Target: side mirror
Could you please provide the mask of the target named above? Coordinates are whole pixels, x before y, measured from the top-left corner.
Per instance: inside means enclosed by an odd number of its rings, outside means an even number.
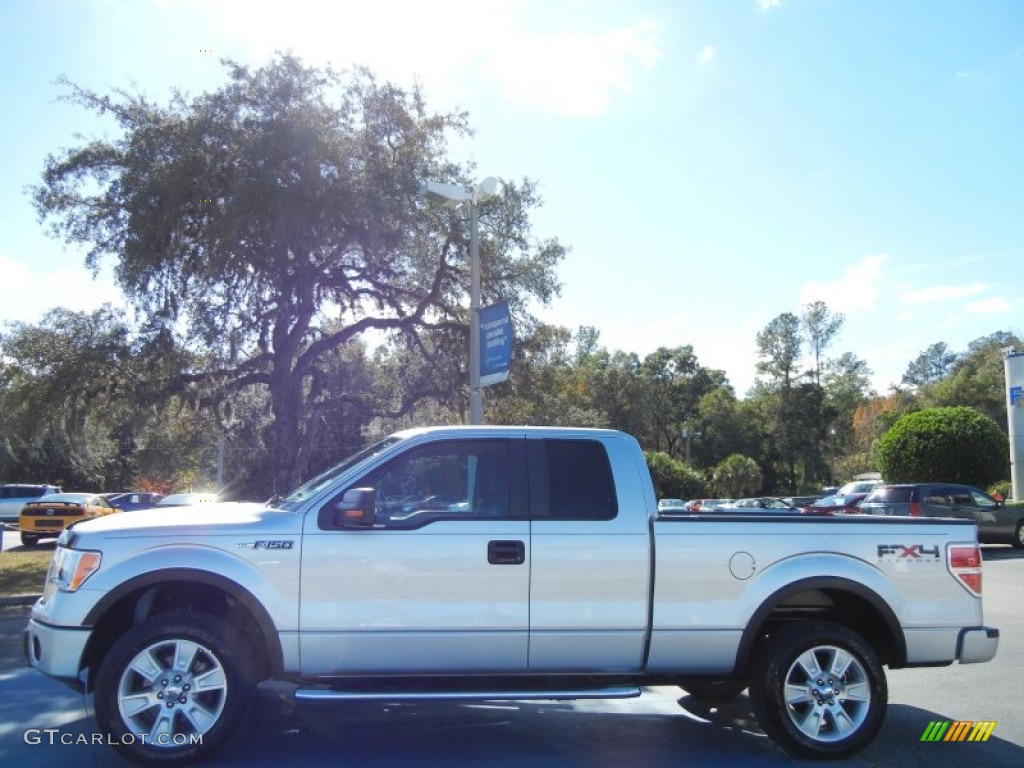
[[[376,490],[371,488],[356,488],[347,490],[341,500],[324,506],[319,513],[318,524],[321,529],[358,528],[369,528],[375,524]]]

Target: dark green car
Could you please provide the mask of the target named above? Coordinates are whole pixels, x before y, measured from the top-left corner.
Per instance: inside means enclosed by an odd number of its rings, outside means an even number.
[[[1017,548],[1024,548],[1024,506],[1007,506],[976,487],[949,483],[918,483],[914,484],[887,484],[874,489],[860,504],[861,514],[957,518],[971,519],[977,523],[979,543],[1008,543]]]

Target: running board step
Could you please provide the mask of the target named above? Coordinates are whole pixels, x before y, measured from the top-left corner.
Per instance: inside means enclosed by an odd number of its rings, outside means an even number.
[[[492,691],[474,690],[459,691],[453,690],[423,691],[369,691],[316,688],[300,688],[293,693],[296,699],[306,701],[466,701],[613,699],[635,698],[642,694],[638,686],[615,686],[604,688],[566,689],[548,690],[496,690]]]

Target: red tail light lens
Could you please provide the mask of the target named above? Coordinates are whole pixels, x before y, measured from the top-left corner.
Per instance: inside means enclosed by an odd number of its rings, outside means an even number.
[[[908,506],[909,508],[908,515],[917,517],[921,515],[921,511],[919,503],[915,502],[910,502]]]
[[[948,569],[973,595],[980,596],[982,592],[982,560],[979,546],[975,545],[949,545],[947,551]]]

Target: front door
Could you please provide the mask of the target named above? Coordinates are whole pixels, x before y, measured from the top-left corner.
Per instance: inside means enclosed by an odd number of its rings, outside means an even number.
[[[304,676],[337,676],[381,673],[398,674],[516,672],[527,670],[530,548],[525,476],[525,449],[521,438],[451,440],[434,442],[406,451],[347,487],[376,490],[376,525],[360,530],[321,529],[317,509],[306,515],[302,559],[300,633],[301,668]]]

